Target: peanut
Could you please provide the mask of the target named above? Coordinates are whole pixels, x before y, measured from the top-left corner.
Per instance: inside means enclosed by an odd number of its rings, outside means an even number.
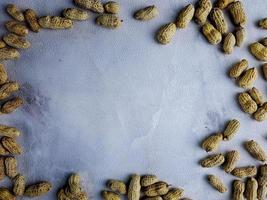
[[[166,44],[170,43],[176,32],[176,25],[173,23],[169,23],[167,24],[162,26],[157,33],[157,38],[158,42],[162,44]]]
[[[267,47],[266,47],[262,44],[258,42],[254,42],[256,43],[251,44],[249,48],[250,48],[251,53],[259,60],[263,61],[267,61]]]
[[[103,14],[99,16],[96,19],[96,24],[97,24],[106,28],[113,29],[119,28],[122,24],[123,20],[121,20],[118,16],[111,14]]]
[[[208,42],[214,45],[215,45],[221,42],[222,38],[222,36],[220,32],[216,29],[215,29],[213,25],[207,22],[207,23],[204,24],[202,28],[202,31]]]
[[[36,197],[44,195],[51,190],[52,186],[49,182],[39,182],[41,183],[34,184],[27,187],[26,187],[24,195],[28,197]]]
[[[162,200],[164,199],[160,196],[157,196],[153,197],[145,197],[144,200]]]
[[[179,14],[177,20],[176,19],[176,24],[177,28],[185,28],[187,26],[194,16],[195,9],[193,5],[191,4],[188,5],[184,8],[182,10]]]
[[[248,61],[245,59],[242,60],[234,65],[231,69],[229,75],[232,78],[238,78],[248,67]]]
[[[263,95],[257,88],[254,87],[248,91],[253,100],[259,105],[261,105],[259,106],[263,105],[264,102]]]
[[[211,155],[200,161],[201,166],[205,168],[217,167],[218,166],[222,165],[224,163],[225,159],[223,154],[214,154],[212,155]]]
[[[3,180],[5,176],[5,157],[2,157],[1,155],[0,160],[0,180]]]
[[[63,16],[68,19],[73,20],[85,20],[89,18],[89,17],[88,13],[80,9],[74,8],[67,8],[63,10]]]
[[[6,8],[7,13],[13,18],[16,20],[21,22],[25,20],[24,17],[23,13],[19,10],[17,6],[13,4],[8,4]]]
[[[106,3],[105,2],[104,7],[105,11],[108,13],[114,14],[118,14],[120,11],[120,7],[119,3],[112,1],[110,1]]]
[[[245,11],[243,5],[240,1],[238,1],[231,3],[229,6],[229,10],[233,20],[234,24],[239,26],[244,27],[246,25],[247,21]]]
[[[120,195],[114,192],[108,191],[104,191],[103,190],[102,195],[104,199],[105,200],[121,200]]]
[[[19,97],[16,97],[14,98],[10,100],[9,100],[2,105],[1,110],[2,113],[8,114],[14,111],[23,104],[23,100]]]
[[[64,189],[60,189],[60,190],[57,195],[57,199],[60,200],[72,200],[65,194]]]
[[[246,39],[246,30],[244,28],[240,27],[240,29],[239,27],[235,33],[236,41],[236,45],[239,47],[241,47],[245,41]]]
[[[245,185],[241,180],[234,180],[233,185],[232,200],[242,200],[244,199]]]
[[[240,158],[240,156],[239,152],[234,150],[235,151],[230,151],[226,153],[225,158],[224,171],[227,173],[231,173],[234,169],[235,168],[237,163]]]
[[[163,200],[172,200],[179,199],[183,197],[184,190],[180,188],[171,188],[168,192],[168,193],[162,196]]]
[[[139,175],[135,174],[134,173],[131,177],[130,184],[129,182],[128,192],[127,197],[128,195],[128,200],[139,200],[140,196],[141,188],[140,181],[141,177]]]
[[[260,145],[260,144],[253,140],[252,140],[245,142],[245,147],[247,151],[251,154],[251,156],[260,161],[265,162],[266,160],[266,155],[263,149]]]
[[[7,44],[12,47],[20,49],[26,49],[30,47],[30,42],[26,39],[23,37],[18,36],[12,33],[8,34],[3,37],[3,39],[6,43]]]
[[[231,54],[233,51],[234,47],[236,44],[236,39],[233,33],[228,33],[225,37],[223,43],[223,49],[226,54]]]
[[[208,181],[210,184],[212,186],[221,193],[223,193],[227,192],[227,189],[223,182],[217,177],[213,175],[208,175]]]
[[[267,176],[267,164],[263,164],[265,165],[261,165],[259,168],[259,175],[262,176]]]
[[[1,86],[0,87],[0,100],[2,100],[8,98],[11,94],[19,89],[19,84],[16,82],[9,82],[7,83],[6,83]]]
[[[73,200],[88,200],[88,197],[86,192],[81,192],[79,193],[75,196],[71,199]]]
[[[20,131],[14,127],[3,125],[0,124],[0,136],[5,136],[13,138],[20,136]]]
[[[267,195],[267,176],[259,176],[257,180],[258,184],[257,196],[258,200],[265,200],[265,199]]]
[[[104,13],[104,7],[102,3],[98,0],[74,0],[74,3],[80,7],[84,8],[97,13]]]
[[[17,166],[17,160],[13,157],[6,157],[5,160],[5,172],[7,176],[11,179],[12,179],[18,175]]]
[[[155,5],[151,5],[151,6],[146,7],[142,9],[138,10],[134,13],[134,18],[138,20],[145,21],[151,20],[152,19],[158,16],[159,14],[157,7]]]
[[[195,21],[200,25],[204,25],[206,23],[207,19],[208,16],[212,8],[212,4],[210,0],[199,0],[198,3],[198,7],[196,8],[194,18],[195,16]]]
[[[265,18],[260,20],[259,19],[258,26],[263,29],[267,29],[267,18]]]
[[[73,194],[79,194],[77,193],[81,192],[80,180],[80,176],[77,174],[73,174],[69,177],[68,181],[69,187],[70,192]]]
[[[160,181],[146,187],[144,187],[143,191],[145,195],[149,197],[165,195],[166,194],[169,192],[169,185],[167,183]],[[164,197],[163,198],[164,200]]]
[[[10,152],[5,149],[1,143],[0,144],[0,155],[3,156],[10,154]]]
[[[13,181],[14,181],[13,192],[16,196],[22,196],[24,194],[25,188],[25,177],[19,174],[19,175],[16,176]]]
[[[236,0],[217,0],[216,5],[218,8],[223,9],[227,8],[230,4],[234,2]]]
[[[0,63],[0,83],[1,85],[7,82],[8,78],[8,75],[4,65]]]
[[[248,93],[244,92],[245,93],[240,93],[238,97],[238,100],[241,107],[244,112],[251,114],[255,113],[257,110],[257,106],[256,102],[252,99]]]
[[[159,181],[156,175],[143,175],[141,178],[141,186],[144,187],[151,185]]]
[[[263,63],[262,69],[265,80],[267,80],[267,63],[265,63],[264,65]]]
[[[213,151],[217,149],[218,149],[219,146],[223,138],[223,135],[220,133],[212,135],[211,135],[205,139],[202,143],[202,148],[207,152]]]
[[[226,128],[223,133],[223,139],[225,140],[229,140],[233,138],[234,136],[238,131],[240,127],[240,122],[238,120],[234,119],[232,120],[230,120],[227,125]]]
[[[16,200],[16,197],[6,188],[0,188],[0,200]]]
[[[20,57],[20,54],[17,49],[13,48],[6,47],[2,48],[0,50],[0,60],[7,60],[16,59]]]
[[[41,28],[38,22],[37,15],[37,13],[32,9],[27,9],[24,14],[25,14],[25,19],[30,28],[33,32],[39,32],[40,28]]]
[[[257,173],[257,168],[254,166],[248,166],[246,167],[239,167],[234,169],[231,173],[234,177],[235,176],[241,178],[252,177],[256,175]]]
[[[214,8],[214,10],[213,8],[210,14],[211,21],[212,21],[216,29],[222,34],[224,34],[228,32],[228,25],[226,21],[222,10],[218,8]]]
[[[69,19],[64,18],[57,16],[45,16],[38,19],[38,21],[39,25],[43,28],[48,29],[69,29],[73,27],[73,21]]]
[[[19,22],[12,20],[13,21],[9,21],[5,23],[5,26],[8,31],[17,35],[22,36],[27,36],[29,31],[28,32],[28,28],[26,26]]]
[[[258,184],[255,178],[251,177],[249,178],[248,179],[246,184],[245,195],[247,199],[248,200],[256,200],[257,198],[257,194]]]
[[[0,40],[0,48],[2,48],[6,47],[6,43],[1,39]]]
[[[119,194],[126,194],[127,190],[126,188],[126,184],[122,181],[116,180],[109,180],[107,184],[107,187],[114,192],[118,193]]]
[[[8,137],[3,137],[1,141],[2,144],[4,148],[10,152],[10,153],[14,155],[21,154],[22,152],[22,148],[15,140],[15,139]]]

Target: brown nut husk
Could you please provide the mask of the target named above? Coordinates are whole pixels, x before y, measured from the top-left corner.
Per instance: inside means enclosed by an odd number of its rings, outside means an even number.
[[[110,190],[119,194],[126,194],[127,192],[126,184],[122,181],[118,180],[110,180],[107,182],[107,186]]]
[[[5,23],[5,25],[6,29],[10,32],[20,36],[27,36],[29,32],[28,28],[26,26],[19,22],[14,20],[12,20]]]
[[[26,38],[15,35],[17,34],[10,33],[6,35],[3,38],[3,39],[7,45],[8,45],[15,48],[22,49],[28,49],[31,45],[30,43]]]
[[[27,187],[26,187],[24,195],[28,197],[35,197],[42,196],[49,192],[50,191],[52,187],[51,183],[47,182],[42,182],[38,183],[31,185]]]
[[[235,33],[236,41],[236,46],[241,47],[244,43],[246,39],[247,36],[246,29],[241,27],[240,28],[239,27]]]
[[[223,43],[223,51],[227,54],[231,54],[233,51],[236,44],[236,39],[233,33],[228,33],[225,37]]]
[[[167,194],[169,191],[169,185],[166,183],[162,181],[158,181],[160,182],[157,182],[153,184],[146,187],[144,187],[143,191],[144,195],[149,196],[147,197],[159,196]],[[164,200],[164,197],[163,198]]]
[[[252,177],[256,175],[257,173],[257,168],[254,166],[248,166],[244,167],[238,167],[234,169],[231,173],[232,175],[237,177],[240,178]]]
[[[106,200],[121,200],[121,199],[120,195],[114,192],[110,191],[103,191],[102,194],[103,199]]]
[[[140,199],[141,187],[140,182],[141,178],[140,175],[134,174],[131,177],[130,182],[128,187],[128,191],[127,194],[128,200],[138,200]]]
[[[11,179],[15,178],[18,174],[17,167],[17,160],[13,157],[6,157],[5,160],[5,172],[6,176],[7,176]]]
[[[250,51],[255,57],[256,58],[261,61],[267,61],[267,47],[262,44],[258,42],[254,42],[256,43],[251,44],[249,48],[250,48]]]
[[[74,3],[78,6],[82,8],[87,9],[93,12],[100,13],[104,13],[104,7],[102,3],[98,0],[74,0]]]
[[[267,176],[259,176],[257,179],[258,185],[257,196],[258,200],[265,200],[265,199],[267,195]]]
[[[157,176],[155,175],[147,174],[149,175],[143,175],[141,178],[141,186],[144,187],[151,185],[159,181]]]
[[[8,75],[4,65],[0,63],[0,83],[1,85],[7,82],[8,78]]]
[[[0,136],[5,136],[13,138],[20,136],[20,131],[14,127],[4,125],[0,124]]]
[[[225,160],[225,158],[223,154],[212,154],[214,155],[210,155],[200,161],[201,166],[205,168],[208,168],[215,167],[219,166],[223,164]]]
[[[22,13],[16,5],[12,4],[8,4],[6,8],[7,13],[13,18],[16,20],[21,22],[25,20],[24,17],[23,13]]]
[[[226,153],[225,158],[225,162],[223,167],[225,172],[227,173],[231,173],[234,169],[235,168],[237,163],[240,158],[240,155],[238,151],[232,150],[234,151],[230,151]]]
[[[208,175],[208,181],[212,187],[213,187],[218,191],[221,193],[223,193],[227,192],[227,188],[226,187],[220,178],[217,177],[213,175]]]
[[[7,114],[14,112],[16,109],[23,105],[23,101],[20,97],[16,97],[12,99],[7,101],[2,105],[1,110],[2,113]]]
[[[74,8],[67,8],[63,10],[63,16],[68,19],[73,20],[77,20],[79,21],[86,20],[90,17],[89,16],[87,12],[80,9]]]
[[[101,14],[103,15],[99,15],[96,19],[96,24],[106,28],[112,29],[116,29],[120,27],[122,24],[123,20],[121,20],[118,16],[111,14]]]
[[[217,150],[223,138],[223,135],[220,133],[216,134],[214,134],[207,137],[202,143],[202,148],[207,152],[209,152]]]
[[[213,25],[207,22],[203,25],[202,30],[203,34],[207,40],[207,41],[213,45],[215,45],[221,42],[222,38],[222,36],[220,32],[216,29],[215,28]]]
[[[16,176],[13,181],[14,183],[13,189],[13,193],[17,196],[22,196],[24,194],[25,188],[25,177],[19,174],[19,175]]]
[[[228,32],[228,25],[225,19],[223,12],[220,8],[215,8],[211,10],[210,16],[211,20],[217,30],[222,34],[224,34]]]
[[[73,27],[73,22],[72,20],[57,16],[45,16],[38,19],[38,22],[41,27],[45,29],[69,29]]]
[[[10,97],[10,95],[14,92],[18,91],[19,89],[19,84],[16,82],[9,82],[7,83],[6,83],[0,86],[0,100],[3,100],[9,97]]]
[[[120,11],[120,7],[119,3],[118,3],[114,1],[110,1],[104,4],[104,8],[107,13],[114,14],[118,14]]]
[[[244,183],[240,180],[234,180],[233,184],[232,199],[233,200],[244,200],[245,184],[246,183]]]
[[[179,199],[183,197],[184,190],[181,188],[171,188],[168,192],[168,193],[162,196],[163,200],[170,200]]]
[[[230,4],[234,2],[236,0],[217,0],[216,5],[218,8],[223,9],[227,8]]]
[[[198,2],[198,6],[196,8],[194,16],[195,17],[195,21],[200,25],[204,25],[206,23],[207,19],[208,16],[212,8],[212,2],[209,0],[199,0]]]
[[[37,15],[36,11],[35,11],[32,9],[27,9],[24,14],[25,15],[25,19],[30,28],[33,32],[39,32],[40,28],[41,28],[38,22]]]
[[[259,108],[257,110],[254,114],[254,119],[260,122],[266,120],[267,118],[267,103],[264,103],[263,106],[262,106]]]
[[[159,12],[156,6],[155,5],[151,5],[136,11],[134,14],[134,18],[138,20],[145,21],[151,20],[152,19],[158,16],[159,14]]]
[[[242,2],[238,1],[236,1],[232,3],[229,6],[229,10],[234,23],[236,25],[243,27],[246,25],[247,21],[247,20],[244,7],[243,6]]]
[[[65,194],[64,189],[60,189],[57,195],[57,199],[60,200],[72,200]]]
[[[240,123],[237,119],[233,119],[229,121],[223,133],[223,139],[225,140],[229,140],[233,138],[239,130],[240,128]]]
[[[238,100],[241,107],[243,111],[249,114],[252,114],[256,112],[258,107],[256,102],[252,99],[248,93],[244,92],[245,93],[240,93],[238,97]]]
[[[72,174],[69,178],[68,180],[69,188],[70,193],[75,195],[81,192],[81,189],[80,178],[79,174]]]
[[[245,147],[247,151],[251,154],[251,156],[260,161],[265,162],[266,160],[266,154],[263,149],[260,145],[260,144],[253,140],[249,140],[251,141],[246,141],[245,143]]]
[[[16,142],[14,138],[6,137],[2,137],[2,138],[1,142],[4,148],[12,154],[14,155],[18,155],[22,153],[22,151],[23,151],[21,146]]]
[[[162,26],[157,33],[157,38],[158,42],[165,45],[166,44],[170,43],[172,39],[176,33],[176,31],[177,29],[175,24],[173,23],[169,23],[167,24]]]
[[[263,105],[264,101],[263,95],[262,92],[257,89],[257,88],[254,87],[248,91],[253,100],[260,106]]]
[[[247,199],[248,200],[256,200],[257,198],[257,194],[258,184],[256,179],[252,177],[251,177],[249,178],[248,179],[246,185],[245,191],[245,195]]]
[[[192,19],[194,16],[195,9],[193,5],[191,4],[188,5],[181,10],[176,21],[176,24],[177,28],[182,28],[180,29],[186,28],[186,27]]]
[[[0,61],[3,60],[7,60],[18,59],[20,56],[20,54],[17,49],[8,47],[3,47],[5,48],[0,48]]]

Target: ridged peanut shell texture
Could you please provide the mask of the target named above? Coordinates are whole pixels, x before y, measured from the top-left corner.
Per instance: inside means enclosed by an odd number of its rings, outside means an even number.
[[[256,179],[251,177],[249,178],[248,179],[246,185],[245,195],[247,200],[256,200],[257,198],[257,194],[258,184]]]
[[[67,8],[65,9],[64,9],[62,14],[63,14],[64,17],[69,19],[72,20],[78,20],[80,21],[85,20],[89,18],[89,16],[87,12],[80,9],[74,8]]]
[[[265,151],[263,149],[260,144],[253,140],[249,140],[251,141],[246,141],[245,143],[245,147],[247,151],[251,154],[251,156],[260,161],[265,162],[267,158],[266,155]]]
[[[168,193],[162,196],[163,200],[170,200],[179,199],[183,197],[184,191],[183,189],[179,188],[171,188],[168,192]]]
[[[223,136],[224,140],[229,140],[233,138],[234,136],[238,131],[240,127],[240,123],[237,119],[233,119],[229,121],[223,133]]]
[[[96,19],[96,24],[106,28],[113,29],[119,28],[122,24],[123,20],[121,20],[118,16],[111,14],[101,14],[103,15],[99,15]]]
[[[16,82],[9,82],[7,83],[6,83],[1,86],[0,87],[0,100],[3,100],[7,98],[14,92],[19,90],[19,84]]]
[[[141,187],[140,180],[141,182],[141,177],[139,175],[135,174],[134,173],[131,177],[130,182],[128,187],[128,191],[127,196],[128,196],[128,200],[138,200],[140,199]]]
[[[262,65],[262,69],[265,80],[267,80],[267,63],[266,63]]]
[[[220,133],[216,134],[214,134],[209,136],[206,138],[205,139],[202,143],[202,145],[201,145],[204,150],[208,152],[214,151],[218,148],[220,144],[223,139],[223,135]]]
[[[201,166],[205,168],[208,168],[215,167],[219,166],[223,164],[225,160],[225,158],[223,154],[215,154],[213,155],[207,156],[207,157],[200,161]]]
[[[40,28],[41,28],[38,22],[37,15],[37,13],[32,9],[27,9],[24,14],[25,15],[25,19],[30,28],[33,32],[39,32]]]
[[[208,16],[212,8],[212,2],[209,0],[199,0],[198,3],[198,4],[195,11],[194,18],[195,16],[195,21],[200,25],[204,25],[206,23],[207,19]]]
[[[243,111],[249,114],[252,114],[256,112],[258,107],[257,104],[251,97],[248,93],[240,93],[238,97],[238,100],[241,107]]]
[[[238,167],[234,169],[231,173],[233,175],[239,178],[253,177],[254,176],[257,174],[257,167],[253,166],[247,166],[245,167]]]
[[[247,20],[244,8],[242,2],[238,1],[237,1],[233,2],[233,3],[229,5],[229,10],[233,21],[235,25],[243,27],[246,25],[247,21]]]
[[[7,60],[18,59],[20,56],[20,54],[18,50],[14,48],[8,47],[3,47],[5,48],[0,48],[0,61]]]
[[[20,136],[20,131],[14,127],[3,125],[0,124],[0,136],[5,136],[13,138]]]
[[[155,5],[151,5],[136,11],[134,14],[134,18],[138,20],[145,21],[151,20],[152,19],[158,16],[159,14],[159,12],[156,6]]]
[[[228,33],[225,37],[223,43],[223,51],[227,54],[231,54],[233,51],[236,44],[236,39],[233,33]]]
[[[16,200],[16,197],[10,192],[12,191],[10,191],[6,188],[0,188],[0,200]]]
[[[107,187],[111,190],[119,194],[126,194],[127,192],[126,184],[122,181],[116,180],[109,180],[107,184]]]
[[[5,149],[7,149],[10,153],[14,155],[18,155],[22,153],[22,147],[16,142],[14,138],[7,137],[3,137],[1,141],[1,142]]]
[[[267,118],[267,103],[264,103],[263,106],[262,106],[259,108],[258,109],[254,114],[254,119],[260,122],[266,120]]]
[[[240,28],[239,27],[235,33],[236,41],[236,46],[241,47],[244,43],[246,39],[247,36],[246,29],[241,27]]]
[[[104,13],[104,7],[102,3],[98,0],[74,0],[74,3],[78,6],[82,8],[87,9],[94,12],[99,13]]]
[[[218,8],[223,9],[227,8],[230,4],[234,2],[236,0],[217,0],[216,5]]]
[[[222,36],[220,32],[216,29],[215,28],[213,25],[207,22],[207,23],[204,24],[202,28],[202,31],[204,35],[208,42],[212,44],[213,45],[215,45],[221,42],[222,38]]]
[[[141,178],[141,186],[144,187],[151,185],[159,181],[156,175],[153,175],[149,174],[147,175],[143,175]]]
[[[249,48],[250,48],[250,51],[252,54],[253,55],[259,60],[262,61],[267,61],[267,47],[266,47],[262,44],[258,42],[254,42],[256,43],[251,44]]]
[[[212,186],[221,193],[223,193],[227,192],[227,188],[224,184],[221,179],[213,175],[208,175],[207,180],[208,178],[208,181],[210,184]]]
[[[157,38],[158,42],[162,44],[166,44],[170,43],[176,32],[176,28],[177,29],[175,24],[173,23],[169,23],[167,24],[162,26],[157,33]]]
[[[225,162],[223,167],[225,172],[228,173],[232,172],[236,166],[237,163],[240,158],[240,155],[238,151],[232,150],[234,151],[230,151],[226,153],[225,158]]]
[[[101,193],[104,200],[121,200],[121,199],[120,195],[114,192],[110,191],[104,191]]]
[[[41,183],[34,184],[30,186],[27,187],[25,191],[24,195],[28,197],[36,197],[41,196],[47,193],[51,190],[52,186],[49,182],[39,182]]]
[[[224,34],[228,32],[228,25],[226,21],[222,10],[218,8],[214,8],[214,10],[213,8],[210,14],[211,22],[212,20],[213,24],[218,31],[222,34]]]
[[[157,182],[153,184],[143,188],[143,192],[146,196],[151,197],[155,196],[159,196],[167,194],[169,191],[169,185],[165,182],[159,181],[161,182]]]
[[[6,158],[5,159],[5,171],[7,176],[11,179],[12,179],[18,175],[17,166],[17,162],[15,158],[13,157],[8,157]]]
[[[182,10],[179,14],[177,18],[176,23],[177,28],[185,28],[187,26],[194,16],[195,9],[193,5],[191,4],[188,5],[184,8]]]
[[[261,105],[259,106],[263,105],[264,101],[263,95],[259,89],[258,91],[258,89],[254,87],[252,88],[248,91],[253,100],[259,105]]]
[[[244,183],[240,180],[234,180],[233,185],[232,196],[232,200],[243,200],[244,198],[245,187],[245,183]]]
[[[29,32],[28,28],[23,24],[14,20],[12,20],[5,23],[5,25],[6,29],[10,32],[20,36],[27,36]]]
[[[19,49],[25,49],[29,48],[31,44],[30,43],[26,38],[15,35],[17,34],[10,33],[6,35],[3,38],[3,39],[9,46]]]
[[[258,72],[257,72],[256,68],[251,68],[247,70],[243,73],[238,81],[238,85],[243,88],[248,88],[252,87],[258,76]]]
[[[105,11],[108,13],[114,14],[118,14],[120,11],[120,7],[119,3],[112,1],[110,1],[106,3],[105,2],[104,7]]]
[[[57,16],[45,16],[38,19],[38,21],[39,25],[43,28],[48,29],[69,29],[73,27],[73,22],[72,20]]]
[[[14,183],[13,189],[13,193],[17,196],[22,196],[24,194],[25,188],[25,177],[19,174],[19,175],[16,176],[13,181]]]
[[[265,18],[260,20],[259,19],[258,26],[263,29],[267,29],[267,18]]]
[[[23,13],[22,13],[16,5],[12,4],[8,4],[6,8],[7,13],[13,18],[16,20],[21,22],[25,20]]]

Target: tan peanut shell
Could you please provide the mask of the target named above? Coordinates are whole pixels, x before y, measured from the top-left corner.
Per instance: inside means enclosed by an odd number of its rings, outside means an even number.
[[[1,48],[0,51],[0,61],[3,60],[7,60],[16,59],[20,57],[20,54],[17,49],[8,47],[3,47],[5,48]]]
[[[207,19],[208,16],[212,8],[212,2],[209,0],[199,0],[198,2],[198,6],[196,8],[194,16],[195,17],[195,21],[200,25],[204,25],[206,23]]]
[[[218,31],[222,34],[224,34],[228,32],[228,25],[226,21],[222,10],[218,8],[213,8],[210,14],[210,18],[213,24]]]
[[[259,168],[259,175],[262,176],[267,176],[267,164],[263,164],[265,165],[261,165]]]
[[[264,65],[263,63],[262,69],[265,80],[267,80],[267,63],[265,63]]]
[[[68,181],[69,187],[70,192],[73,194],[79,194],[77,193],[81,192],[80,177],[78,174],[73,174],[69,177]]]
[[[156,175],[152,175],[148,174],[149,175],[143,175],[141,178],[141,186],[144,187],[151,185],[159,181],[157,176]]]
[[[223,136],[224,140],[229,140],[233,138],[240,128],[240,123],[237,119],[233,119],[229,121],[223,133]]]
[[[13,157],[6,157],[5,160],[5,172],[6,176],[7,176],[11,179],[12,179],[18,175],[17,166],[17,160]]]
[[[263,95],[257,88],[254,87],[248,91],[253,100],[259,105],[261,105],[259,106],[263,105],[264,102]]]
[[[26,49],[30,47],[30,43],[26,38],[18,36],[12,33],[10,33],[8,34],[3,37],[3,39],[6,43],[7,44],[12,47],[20,49]]]
[[[241,107],[243,111],[247,113],[252,114],[256,112],[258,107],[256,103],[250,96],[248,93],[244,92],[245,93],[240,93],[238,97],[238,100]]]
[[[219,146],[223,138],[223,135],[220,133],[216,134],[214,134],[207,137],[202,143],[202,148],[207,152],[213,151],[217,149],[218,149]]]
[[[238,151],[232,150],[234,151],[230,151],[226,153],[225,158],[225,162],[223,167],[225,172],[227,173],[231,173],[234,169],[235,168],[237,163],[240,158],[240,155]]]
[[[236,39],[233,33],[228,33],[225,37],[223,43],[223,51],[227,54],[231,54],[233,51],[236,44]]]
[[[267,18],[265,18],[260,20],[259,19],[258,26],[263,29],[267,29]]]
[[[8,114],[14,111],[19,107],[22,106],[23,102],[23,101],[20,97],[16,97],[14,98],[10,100],[9,100],[2,105],[1,110],[2,113]]]
[[[64,189],[60,189],[60,190],[57,195],[57,199],[60,200],[72,200],[65,194]]]
[[[28,197],[36,197],[44,195],[50,191],[52,187],[52,185],[48,182],[39,182],[41,183],[34,184],[27,187],[26,187],[24,195]]]
[[[252,177],[248,178],[248,179],[246,183],[245,195],[247,200],[256,200],[257,198],[257,194],[258,184],[256,179]]]
[[[72,20],[57,16],[45,16],[38,19],[38,21],[39,25],[43,28],[48,29],[69,29],[73,27],[73,22]]]
[[[88,200],[88,197],[86,192],[81,192],[79,193],[72,198],[72,200]]]
[[[256,175],[257,173],[257,168],[254,166],[248,166],[246,167],[238,167],[234,169],[231,173],[233,175],[240,178],[252,177]]]
[[[0,40],[0,48],[2,48],[6,47],[6,43],[1,39]]]
[[[233,3],[229,5],[229,10],[234,23],[236,25],[243,27],[246,25],[247,21],[245,12],[242,2],[238,1],[237,1],[233,2]]]
[[[5,23],[5,25],[6,29],[10,32],[20,36],[27,36],[29,32],[28,28],[24,25],[21,23],[14,20],[12,20]]]
[[[87,9],[94,12],[99,13],[104,13],[104,7],[102,3],[98,0],[74,0],[74,3],[78,6],[82,8]]]
[[[252,156],[256,159],[263,162],[266,161],[266,157],[267,158],[265,153],[263,149],[260,145],[260,144],[253,140],[252,140],[245,142],[245,147],[246,149],[251,155]]]
[[[176,19],[176,24],[177,28],[185,28],[187,26],[194,16],[195,9],[193,5],[191,4],[187,5],[185,8],[184,7],[181,11],[178,16],[177,21]]]
[[[223,164],[225,160],[225,158],[223,154],[216,154],[208,156],[207,157],[200,161],[201,166],[205,168],[215,167],[219,166]]]
[[[0,155],[3,156],[10,154],[10,152],[6,150],[2,144],[0,142]]]
[[[121,20],[118,16],[111,14],[101,14],[103,15],[99,15],[96,19],[96,24],[102,26],[106,28],[113,29],[119,28],[122,24],[123,20]]]
[[[7,13],[13,18],[16,20],[21,22],[25,20],[24,17],[23,13],[19,10],[17,6],[13,4],[8,4],[6,8]]]
[[[257,179],[258,185],[257,196],[258,200],[265,200],[265,199],[267,195],[267,176],[259,176]]]
[[[159,14],[159,12],[156,6],[155,5],[151,5],[136,11],[134,14],[134,18],[138,20],[145,21],[151,20],[152,19],[158,16]]]
[[[103,191],[102,194],[103,199],[106,200],[121,200],[120,195],[114,192],[110,191]]]
[[[176,32],[176,25],[173,23],[169,23],[167,24],[162,26],[157,33],[157,38],[158,42],[162,44],[166,44],[170,43]]]
[[[249,48],[250,48],[250,52],[259,60],[263,61],[267,61],[267,47],[262,44],[258,42],[254,42],[256,43],[251,44]]]
[[[13,181],[14,183],[13,189],[13,193],[17,196],[22,196],[24,194],[25,188],[25,177],[19,174],[19,175],[16,176]]]
[[[266,120],[267,118],[267,104],[265,103],[264,105],[259,108],[258,109],[254,114],[254,119],[260,122]]]
[[[183,197],[184,190],[181,188],[171,188],[168,192],[168,193],[162,196],[163,200],[172,200],[179,199]]]
[[[13,138],[20,136],[20,131],[14,127],[4,125],[0,124],[0,136],[5,136]]]
[[[80,9],[74,8],[67,8],[63,10],[63,15],[64,17],[69,19],[72,20],[79,20],[79,21],[88,19],[89,17],[89,16],[87,12]]]
[[[118,14],[120,11],[120,7],[119,3],[118,3],[114,1],[110,1],[104,4],[104,8],[107,13],[114,14]]]
[[[212,186],[221,193],[223,193],[227,192],[227,188],[226,187],[220,178],[217,177],[213,175],[208,175],[208,181],[210,184]]]
[[[0,87],[0,100],[2,100],[8,98],[11,94],[19,89],[19,84],[16,82],[9,82],[7,83],[6,83],[1,86]]]
[[[25,15],[25,19],[30,28],[33,32],[39,32],[40,28],[41,28],[38,22],[37,15],[37,13],[32,9],[27,9],[24,14]]]
[[[1,85],[7,82],[8,78],[8,75],[4,65],[0,63],[0,83]]]
[[[153,184],[143,188],[143,191],[144,195],[149,196],[147,197],[159,196],[167,194],[169,191],[169,185],[166,183],[162,181],[158,181],[160,182],[157,182]],[[164,200],[164,197],[163,198]]]
[[[3,180],[5,176],[5,157],[1,156],[0,159],[0,180]]]
[[[248,61],[246,59],[242,59],[242,60],[234,65],[231,69],[229,75],[232,78],[238,78],[248,67]]]
[[[216,5],[218,8],[223,9],[227,8],[230,4],[234,2],[236,0],[217,0]]]
[[[208,42],[214,45],[215,45],[221,42],[222,38],[222,36],[220,32],[216,29],[215,29],[213,25],[207,22],[207,23],[204,24],[202,28],[202,31],[204,35]]]
[[[128,188],[127,197],[128,195],[128,200],[139,200],[141,191],[140,192],[141,188],[140,182],[141,178],[139,175],[135,174],[134,173],[131,177],[131,178]]]
[[[0,200],[16,200],[16,197],[6,188],[0,188]]]
[[[160,196],[157,196],[153,197],[145,197],[144,200],[162,200],[164,199]]]
[[[127,192],[126,184],[122,181],[118,180],[109,180],[107,184],[107,186],[110,190],[119,194],[126,194]]]
[[[234,180],[233,185],[232,196],[232,200],[244,200],[245,184],[246,183],[244,183],[240,180]]]
[[[240,29],[239,27],[235,33],[236,41],[236,46],[241,47],[244,43],[246,39],[246,35],[247,35],[245,28],[240,27]]]
[[[22,153],[22,147],[16,142],[14,138],[7,137],[3,137],[1,141],[1,142],[5,149],[9,151],[11,154],[16,155],[17,155]]]

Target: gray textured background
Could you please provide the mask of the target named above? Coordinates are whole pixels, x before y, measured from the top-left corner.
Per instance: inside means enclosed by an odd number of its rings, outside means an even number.
[[[260,18],[265,17],[267,6],[266,0],[244,1],[249,20],[248,27],[248,40],[243,48],[236,48],[233,54],[229,56],[222,54],[219,46],[212,46],[207,43],[196,24],[192,22],[187,29],[178,31],[172,43],[167,46],[158,45],[154,40],[155,32],[162,24],[174,20],[181,8],[191,2],[187,0],[151,1],[120,1],[122,8],[120,15],[124,22],[119,30],[109,30],[93,25],[95,15],[91,14],[90,21],[75,23],[73,30],[63,31],[54,31],[42,30],[39,34],[31,33],[28,38],[32,43],[32,48],[23,52],[21,57],[18,61],[6,63],[11,79],[16,80],[22,85],[21,93],[26,101],[25,107],[8,116],[1,116],[0,122],[20,128],[23,134],[19,139],[25,150],[24,154],[19,157],[19,166],[29,183],[41,180],[49,180],[54,184],[53,190],[44,200],[56,199],[55,193],[64,183],[69,173],[78,171],[82,176],[85,187],[92,199],[99,199],[99,191],[104,188],[105,181],[110,178],[127,180],[129,173],[153,173],[175,186],[184,187],[186,196],[199,200],[229,199],[229,194],[220,194],[212,189],[206,182],[205,175],[211,172],[223,178],[228,187],[234,178],[219,169],[202,169],[197,162],[207,154],[198,146],[200,141],[209,134],[223,130],[226,120],[237,117],[241,122],[241,131],[232,141],[221,144],[220,152],[235,149],[241,150],[242,158],[239,165],[258,164],[242,149],[242,142],[247,139],[256,139],[266,147],[267,124],[254,121],[241,111],[235,99],[238,92],[242,91],[227,76],[227,72],[232,64],[242,58],[247,58],[252,66],[257,67],[261,65],[247,52],[247,45],[251,42],[264,37],[266,31],[255,28],[255,22]],[[25,9],[29,7],[36,9],[40,15],[58,15],[63,8],[72,6],[71,0],[23,0],[17,1],[1,0],[0,5],[2,11],[0,15],[1,32],[6,33],[3,24],[8,18],[4,11],[5,4],[12,2]],[[132,14],[136,9],[153,3],[158,6],[160,13],[159,17],[149,22],[140,22],[133,19]],[[266,83],[260,75],[255,85],[267,95]]]

